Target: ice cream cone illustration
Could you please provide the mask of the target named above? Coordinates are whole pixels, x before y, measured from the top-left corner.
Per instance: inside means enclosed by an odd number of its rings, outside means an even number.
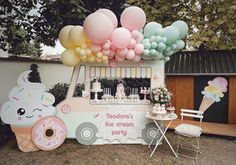
[[[212,99],[204,96],[202,100],[201,104],[199,108],[200,109],[198,110],[203,112],[207,110],[215,101]]]
[[[19,127],[11,126],[12,131],[14,132],[16,137],[19,149],[24,152],[30,152],[39,150],[40,149],[36,147],[33,142],[32,139],[31,133],[32,127]]]
[[[39,149],[34,145],[32,138],[32,128],[35,123],[41,118],[47,116],[54,116],[56,112],[55,106],[52,106],[55,100],[54,96],[50,93],[44,92],[46,87],[40,83],[33,83],[29,82],[27,78],[30,71],[26,71],[21,74],[18,79],[18,85],[11,90],[9,94],[9,100],[2,105],[0,113],[1,119],[4,123],[11,125],[11,130],[15,133],[19,149],[24,152],[35,151]]]
[[[222,93],[227,91],[227,87],[228,83],[226,79],[222,77],[217,77],[213,80],[208,82],[209,85],[204,88],[204,91],[201,92],[204,96],[202,100],[201,104],[199,108],[199,111],[205,112],[214,102],[219,102],[224,95],[224,94]]]

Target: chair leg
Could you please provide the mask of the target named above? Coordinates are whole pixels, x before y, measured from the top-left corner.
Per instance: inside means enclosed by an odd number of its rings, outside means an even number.
[[[178,141],[176,154],[177,153],[178,155],[179,151],[180,139],[180,137],[178,135]]]

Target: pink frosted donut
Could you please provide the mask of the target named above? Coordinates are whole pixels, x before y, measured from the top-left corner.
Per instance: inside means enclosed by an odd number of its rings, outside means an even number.
[[[53,116],[48,116],[50,117],[44,117],[38,120],[34,125],[32,129],[32,138],[34,145],[43,150],[51,150],[55,149],[61,145],[64,141],[66,136],[66,131],[67,133],[66,127],[63,121],[57,117]]]

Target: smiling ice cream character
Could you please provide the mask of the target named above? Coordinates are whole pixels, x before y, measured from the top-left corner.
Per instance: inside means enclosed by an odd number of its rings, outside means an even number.
[[[1,118],[3,122],[11,125],[11,130],[15,133],[20,151],[27,152],[38,150],[38,148],[33,144],[31,136],[31,130],[34,124],[41,118],[47,116],[54,116],[56,112],[56,108],[51,105],[56,101],[54,97],[51,93],[44,92],[46,87],[40,83],[32,83],[28,81],[28,74],[32,71],[24,71],[19,77],[17,83],[18,85],[11,90],[9,94],[9,101],[5,102],[1,108]]]
[[[199,111],[205,112],[214,102],[219,102],[224,96],[224,94],[227,90],[228,83],[226,79],[222,77],[217,77],[210,81],[208,83],[208,87],[207,85],[204,89],[204,91],[200,92],[204,95],[199,109]]]

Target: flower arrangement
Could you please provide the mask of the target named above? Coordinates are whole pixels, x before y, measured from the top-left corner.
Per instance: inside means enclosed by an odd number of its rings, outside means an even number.
[[[152,89],[150,96],[150,99],[153,104],[157,104],[164,105],[171,102],[172,93],[170,93],[166,87],[158,87],[160,88],[156,88]]]

